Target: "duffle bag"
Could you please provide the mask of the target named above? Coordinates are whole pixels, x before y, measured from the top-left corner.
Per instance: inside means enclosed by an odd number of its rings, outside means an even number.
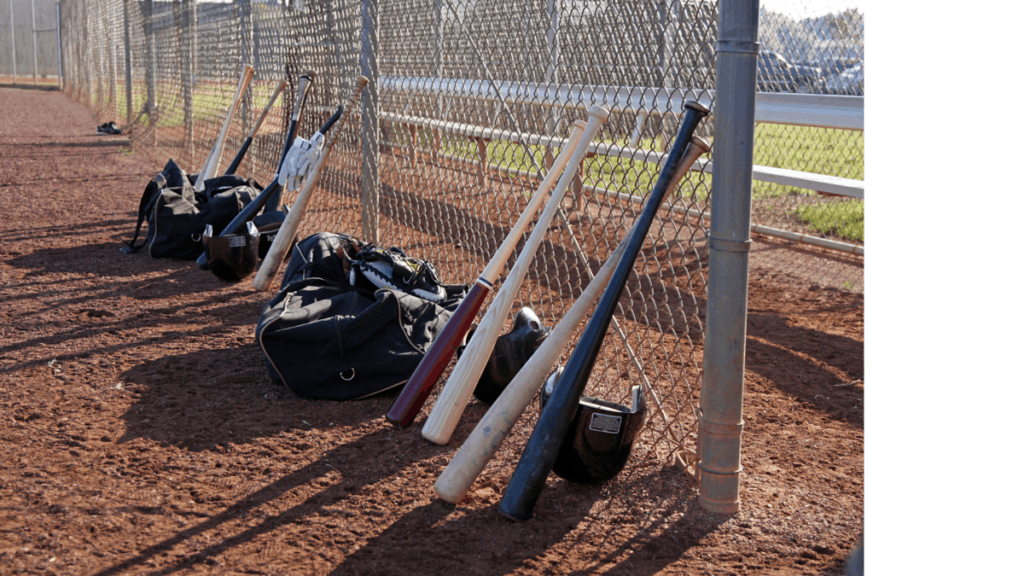
[[[350,400],[368,397],[396,387],[407,381],[434,340],[465,296],[468,285],[442,285],[446,298],[436,302],[399,289],[368,287],[361,282],[351,284],[350,264],[338,255],[340,246],[347,256],[357,255],[365,245],[349,236],[321,232],[301,241],[293,249],[283,288],[265,307],[256,326],[256,340],[263,353],[269,375],[300,396],[323,399]]]
[[[194,187],[196,175],[186,175],[173,160],[169,160],[163,171],[148,183],[139,205],[137,222],[133,238],[122,251],[131,253],[136,252],[147,246],[151,258],[196,259],[203,251],[201,236],[207,224],[213,225],[215,235],[219,234],[241,210],[258,195],[261,186],[253,180],[234,175],[227,175],[206,180],[204,192],[196,194]],[[141,243],[137,243],[143,221],[148,226],[146,239]]]

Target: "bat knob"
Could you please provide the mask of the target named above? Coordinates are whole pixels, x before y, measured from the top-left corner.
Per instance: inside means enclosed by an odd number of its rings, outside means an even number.
[[[610,116],[610,112],[607,108],[597,105],[593,105],[588,110],[588,114],[593,117],[599,119],[601,123],[607,122]]]

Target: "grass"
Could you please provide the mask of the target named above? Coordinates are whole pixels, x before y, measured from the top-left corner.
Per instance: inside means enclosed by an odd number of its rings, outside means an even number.
[[[827,236],[833,236],[849,240],[864,242],[864,224],[865,220],[864,203],[857,201],[842,202],[799,206],[794,212],[807,224],[808,228]]]
[[[225,84],[222,90],[215,86],[198,85],[193,94],[193,122],[214,121],[222,121],[234,95],[235,86]],[[181,92],[162,90],[158,84],[156,97],[158,109],[161,111],[157,127],[166,128],[181,126],[185,123],[184,101]],[[250,91],[253,95],[253,106],[254,114],[258,114],[266,105],[276,86],[257,84],[250,84]],[[133,82],[133,114],[138,115],[147,100],[145,83]],[[127,117],[127,98],[124,84],[119,82],[114,96],[116,100],[115,105],[117,117]],[[93,96],[94,107],[110,105],[109,85],[103,89],[101,94]],[[274,105],[274,111],[284,107],[285,93],[281,93]],[[139,125],[146,128],[150,125],[150,115],[142,115],[139,119]]]

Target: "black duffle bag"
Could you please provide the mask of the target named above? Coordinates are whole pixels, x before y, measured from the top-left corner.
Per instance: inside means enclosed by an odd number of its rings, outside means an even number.
[[[130,253],[136,252],[147,246],[150,256],[155,258],[195,259],[203,253],[202,234],[208,224],[213,226],[214,234],[219,234],[236,215],[258,195],[261,186],[253,180],[236,175],[227,175],[206,180],[203,193],[197,193],[194,188],[197,175],[187,175],[173,160],[169,160],[164,169],[147,184],[139,205],[137,222],[133,238],[122,251]],[[143,242],[137,243],[143,222],[147,224],[147,236]]]
[[[465,296],[468,285],[430,285],[431,279],[419,278],[414,289],[404,284],[399,273],[393,287],[378,287],[362,278],[359,269],[365,255],[379,253],[379,249],[342,234],[318,233],[299,241],[293,250],[280,292],[264,307],[256,328],[256,340],[263,353],[269,376],[303,397],[339,400],[359,399],[397,387],[408,380],[429,347]],[[430,264],[407,257],[393,247],[386,251],[415,270]],[[418,296],[424,290],[442,295],[435,301]]]

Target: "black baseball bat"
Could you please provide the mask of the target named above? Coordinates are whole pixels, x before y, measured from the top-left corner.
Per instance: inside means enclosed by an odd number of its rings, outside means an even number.
[[[649,230],[666,194],[679,182],[676,176],[685,151],[699,123],[710,111],[698,102],[687,102],[677,137],[643,211],[636,222],[623,254],[587,325],[538,421],[507,486],[498,511],[510,519],[524,521],[530,518],[537,500],[571,423],[622,293]]]
[[[224,173],[226,175],[231,175],[235,174],[250,148],[256,134],[262,125],[263,122],[271,110],[279,95],[287,85],[286,80],[282,79],[273,93],[268,102],[255,123],[227,169]]]
[[[279,188],[278,177],[286,157],[297,135],[302,112],[308,91],[314,80],[315,76],[313,72],[307,72],[300,77],[290,123],[286,133],[285,144],[273,180],[258,194],[256,198],[241,210],[217,236],[222,237],[238,234],[247,223],[258,215],[265,206],[268,211],[275,210],[279,199]],[[200,269],[209,269],[205,252],[196,261]]]

